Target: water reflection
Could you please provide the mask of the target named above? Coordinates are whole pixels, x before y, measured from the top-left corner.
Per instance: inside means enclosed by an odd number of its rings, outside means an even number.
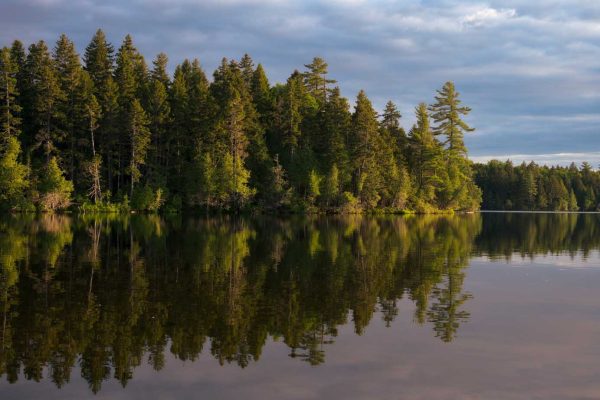
[[[60,215],[4,218],[0,224],[0,306],[2,314],[0,372],[11,383],[20,378],[40,381],[46,368],[52,380],[59,388],[68,382],[76,365],[94,393],[101,389],[102,382],[113,377],[126,386],[138,365],[147,362],[158,371],[165,365],[165,351],[184,361],[209,354],[220,363],[234,363],[242,367],[260,359],[262,349],[270,337],[288,345],[290,357],[316,365],[325,362],[327,346],[335,341],[339,327],[350,322],[359,336],[378,310],[387,326],[398,316],[398,303],[403,297],[415,303],[414,322],[430,326],[435,337],[450,343],[469,317],[468,306],[471,295],[463,290],[466,267],[472,254],[487,254],[493,257],[510,257],[515,251],[527,256],[549,252],[588,252],[599,247],[599,215],[559,215],[476,214],[459,216],[299,218],[232,218],[223,216],[205,219],[160,218],[155,216],[72,217]]]

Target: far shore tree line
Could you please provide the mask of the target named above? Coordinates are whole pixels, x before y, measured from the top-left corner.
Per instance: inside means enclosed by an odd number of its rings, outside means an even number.
[[[108,42],[102,30],[97,31],[81,57],[70,39],[62,34],[52,49],[42,40],[26,48],[19,40],[0,51],[0,209],[18,211],[77,209],[87,211],[178,211],[183,209],[339,212],[388,211],[441,212],[479,209],[483,196],[484,206],[511,209],[526,203],[514,197],[521,188],[505,192],[490,178],[495,164],[474,167],[468,159],[463,136],[473,130],[462,118],[472,110],[462,104],[452,81],[444,84],[431,104],[421,103],[415,109],[417,122],[406,133],[401,124],[401,113],[390,100],[379,115],[363,90],[358,93],[353,108],[328,75],[328,64],[319,57],[290,75],[285,83],[271,85],[262,66],[245,54],[240,60],[223,60],[209,81],[198,60],[185,60],[169,75],[167,55],[159,53],[149,67],[128,34],[118,49]],[[579,180],[570,172],[562,174],[531,165],[535,171],[536,201],[527,203],[533,209],[597,209],[598,173],[589,169],[578,170]],[[547,188],[552,191],[558,178],[564,187],[557,202],[553,191],[545,202],[541,193]],[[511,174],[521,176],[518,167]]]

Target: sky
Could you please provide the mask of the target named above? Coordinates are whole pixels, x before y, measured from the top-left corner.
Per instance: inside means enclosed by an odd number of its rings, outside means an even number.
[[[149,61],[161,50],[169,56],[171,70],[185,58],[198,58],[209,76],[223,57],[239,59],[245,52],[264,65],[271,83],[284,82],[294,69],[301,69],[317,55],[328,61],[330,77],[337,80],[343,94],[353,102],[359,90],[364,89],[379,111],[389,99],[399,106],[406,130],[414,123],[414,107],[420,102],[433,103],[435,92],[448,80],[454,81],[464,103],[473,109],[466,121],[477,129],[465,138],[472,160],[483,161],[493,158],[556,164],[589,161],[596,167],[600,164],[600,0],[505,0],[499,1],[417,0],[334,0],[312,1],[266,0],[0,0],[0,45],[8,45],[17,38],[27,44],[42,39],[53,44],[61,33],[66,33],[82,52],[97,28],[102,28],[117,49],[125,34],[131,34],[137,47]]]

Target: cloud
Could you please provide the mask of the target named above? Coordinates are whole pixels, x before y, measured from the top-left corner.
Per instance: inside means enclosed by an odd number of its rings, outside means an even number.
[[[390,0],[311,0],[300,2],[288,0],[135,0],[130,2],[114,0],[3,0],[0,4],[0,43],[6,45],[17,38],[29,43],[42,39],[52,43],[65,31],[82,52],[96,28],[102,27],[117,48],[126,33],[131,33],[138,48],[149,59],[162,50],[170,56],[170,70],[185,58],[199,58],[209,76],[222,57],[238,58],[247,52],[264,65],[272,82],[283,82],[295,68],[300,68],[318,54],[328,60],[331,77],[338,80],[343,93],[353,103],[357,92],[364,88],[378,109],[391,99],[401,107],[406,129],[414,122],[413,107],[421,101],[431,102],[436,89],[449,79],[455,81],[464,102],[474,110],[467,120],[478,129],[466,139],[472,155],[584,153],[600,150],[600,91],[600,2],[585,0],[548,0],[542,3],[525,0],[433,0],[414,2],[401,2]]]
[[[483,26],[497,23],[508,20],[514,18],[517,14],[515,9],[496,9],[487,7],[478,10],[474,12],[463,17],[461,22],[466,26],[472,26],[479,27]]]

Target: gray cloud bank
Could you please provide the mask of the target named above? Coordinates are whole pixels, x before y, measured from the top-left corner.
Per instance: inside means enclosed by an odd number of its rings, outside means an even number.
[[[223,56],[237,58],[247,52],[264,65],[272,81],[284,81],[294,68],[299,68],[317,54],[329,62],[331,76],[338,80],[344,94],[352,99],[360,88],[365,89],[379,109],[389,98],[397,103],[405,117],[404,124],[407,129],[413,121],[413,107],[420,101],[432,102],[435,89],[448,80],[454,80],[465,102],[474,109],[468,120],[478,130],[466,139],[474,159],[486,159],[499,154],[511,158],[515,155],[525,155],[531,159],[548,162],[548,155],[570,153],[576,162],[584,156],[596,166],[600,163],[600,2],[595,0],[543,0],[464,1],[448,0],[394,1],[331,0],[327,1],[247,0],[135,0],[131,1],[2,0],[0,4],[0,43],[7,45],[16,37],[27,43],[43,39],[53,43],[63,31],[75,41],[80,51],[86,46],[96,28],[101,27],[117,48],[125,34],[131,33],[138,47],[149,59],[162,50],[170,56],[172,66],[186,58],[198,57],[209,75]]]

